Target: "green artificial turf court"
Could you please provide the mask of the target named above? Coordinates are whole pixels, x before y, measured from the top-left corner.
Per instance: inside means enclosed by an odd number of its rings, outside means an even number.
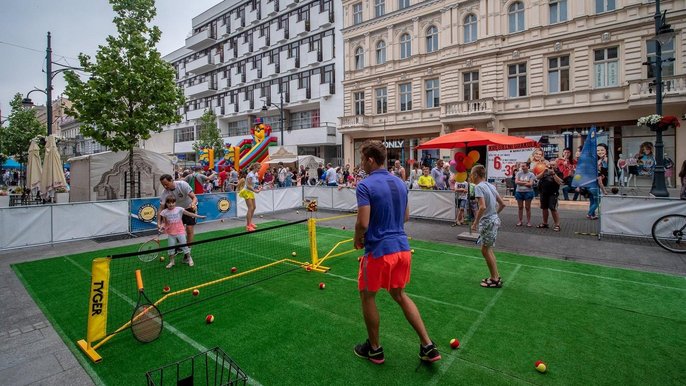
[[[145,372],[180,360],[219,345],[249,376],[253,385],[448,384],[514,385],[519,384],[686,384],[686,280],[682,277],[590,265],[500,252],[496,251],[505,286],[501,289],[483,289],[478,284],[488,271],[478,249],[411,239],[414,252],[411,282],[406,289],[419,308],[432,339],[437,343],[444,359],[432,365],[421,365],[417,357],[419,341],[400,310],[383,290],[377,298],[381,316],[381,338],[387,362],[379,366],[354,356],[352,347],[366,338],[356,285],[357,252],[326,261],[332,269],[326,274],[296,269],[165,315],[165,328],[158,340],[147,344],[138,343],[127,329],[99,349],[103,361],[94,365],[76,347],[75,342],[85,337],[91,259],[137,249],[137,245],[18,264],[12,266],[36,302],[94,380],[110,385],[144,384]],[[317,234],[320,257],[339,241],[351,237],[353,232],[318,226]],[[545,375],[534,371],[534,361],[544,360],[550,369]],[[301,237],[291,237],[295,246],[307,239],[306,226],[299,224]],[[241,230],[236,229],[199,234],[198,240]],[[290,253],[291,248],[275,242],[273,254]],[[452,351],[447,344],[452,337],[461,340],[461,348]],[[202,270],[202,257],[195,254],[196,267],[178,267],[187,270]],[[203,320],[210,312],[217,320],[208,326]],[[298,260],[306,261],[306,254],[299,251]],[[318,283],[326,282],[326,290],[319,290]]]

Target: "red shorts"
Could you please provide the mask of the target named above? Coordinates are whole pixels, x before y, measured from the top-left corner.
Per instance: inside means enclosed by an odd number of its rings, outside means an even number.
[[[372,292],[376,292],[381,288],[388,290],[392,288],[404,288],[410,279],[411,263],[411,251],[402,251],[385,255],[378,258],[372,258],[371,253],[367,256],[362,258],[360,262],[358,277],[358,290],[364,290]]]

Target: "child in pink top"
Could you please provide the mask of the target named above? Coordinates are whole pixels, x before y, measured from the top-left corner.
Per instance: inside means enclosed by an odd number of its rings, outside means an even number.
[[[176,207],[176,200],[174,196],[168,196],[165,201],[165,208],[160,213],[161,220],[159,226],[159,231],[168,234],[168,253],[170,261],[166,267],[167,269],[172,268],[175,264],[176,245],[184,245],[181,249],[187,259],[183,262],[186,262],[192,267],[194,263],[190,254],[190,248],[185,245],[187,242],[185,229],[182,220],[182,215],[185,215],[196,218],[204,218],[207,216],[202,216],[188,211],[180,207]]]

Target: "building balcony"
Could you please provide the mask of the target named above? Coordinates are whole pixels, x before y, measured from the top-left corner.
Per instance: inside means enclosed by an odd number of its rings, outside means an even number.
[[[289,28],[291,35],[295,36],[306,33],[309,29],[309,23],[304,18],[298,22],[298,14],[289,16]]]
[[[210,55],[205,56],[200,58],[186,64],[186,71],[190,73],[197,74],[201,74],[211,70],[216,67],[214,57]]]
[[[245,24],[247,25],[251,25],[251,24],[259,19],[258,14],[258,9],[256,6],[255,10],[249,10],[249,8],[246,8],[245,13]]]
[[[216,37],[211,33],[211,29],[208,28],[204,30],[197,33],[186,39],[185,46],[189,49],[194,51],[198,51],[211,46],[217,42]]]
[[[206,109],[202,108],[203,109],[190,110],[186,112],[186,121],[190,121],[200,119],[203,115],[205,113]]]
[[[258,33],[253,36],[254,47],[256,47],[258,51],[270,45],[267,41],[267,36],[265,35],[260,37]]]
[[[323,38],[321,43],[322,49],[322,61],[325,61],[333,59],[334,55],[334,39],[333,34],[332,36],[328,36]]]
[[[250,100],[240,100],[239,103],[238,107],[240,112],[246,112],[251,110],[254,109],[254,102]]]
[[[455,102],[442,104],[440,117],[443,122],[481,121],[493,119],[495,116],[494,105],[494,98],[485,98],[481,99]]]
[[[225,115],[225,107],[223,106],[217,106],[215,107],[214,108],[214,113],[217,117],[221,117],[221,116]]]
[[[636,105],[655,104],[655,94],[656,88],[654,79],[643,79],[645,80],[628,81],[628,99],[630,106]],[[663,77],[663,104],[668,104],[676,102],[682,104],[686,103],[686,75],[682,74],[683,75],[667,76]]]
[[[279,7],[279,3],[278,0],[269,1],[263,0],[262,5],[261,3],[262,16],[270,17],[271,16],[277,12]]]
[[[351,129],[351,131],[362,129],[368,129],[372,122],[372,117],[361,115],[356,115],[352,116],[347,116],[339,118],[341,123],[340,128],[342,130]]]
[[[184,95],[188,98],[192,97],[195,98],[207,96],[214,94],[217,90],[217,85],[210,81],[206,81],[192,86],[186,87],[184,90]]]
[[[249,43],[241,43],[243,42],[239,43],[237,49],[237,53],[238,57],[240,57],[249,53],[252,51],[251,46]]]
[[[218,79],[218,89],[222,90],[230,87],[230,78],[228,77],[226,78],[222,78]]]
[[[257,68],[253,68],[255,69],[247,69],[246,72],[246,81],[249,82],[256,80],[261,78],[260,73],[261,71]]]
[[[332,83],[323,83],[318,86],[319,88],[319,93],[320,97],[327,98],[334,94],[335,94],[335,85]]]

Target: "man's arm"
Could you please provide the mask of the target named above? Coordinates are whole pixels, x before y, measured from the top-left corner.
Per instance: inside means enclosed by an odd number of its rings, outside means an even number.
[[[369,226],[370,212],[370,205],[358,207],[357,221],[355,227],[354,246],[356,249],[360,249],[364,248],[364,235]],[[408,216],[408,213],[405,214]]]
[[[505,202],[503,200],[499,194],[498,195],[497,193],[496,198],[498,204],[497,213],[499,214],[506,206]]]
[[[481,217],[486,210],[485,200],[484,197],[476,197],[476,198],[478,204],[478,208],[474,221],[472,225],[472,229],[475,230],[477,229],[477,225],[479,222]]]
[[[409,202],[408,205],[407,204],[404,218],[404,222],[405,222],[409,221],[410,217],[410,215]]]
[[[198,202],[197,197],[193,191],[190,191],[188,194],[189,198],[191,198],[192,202],[191,207],[195,209],[197,206]]]

